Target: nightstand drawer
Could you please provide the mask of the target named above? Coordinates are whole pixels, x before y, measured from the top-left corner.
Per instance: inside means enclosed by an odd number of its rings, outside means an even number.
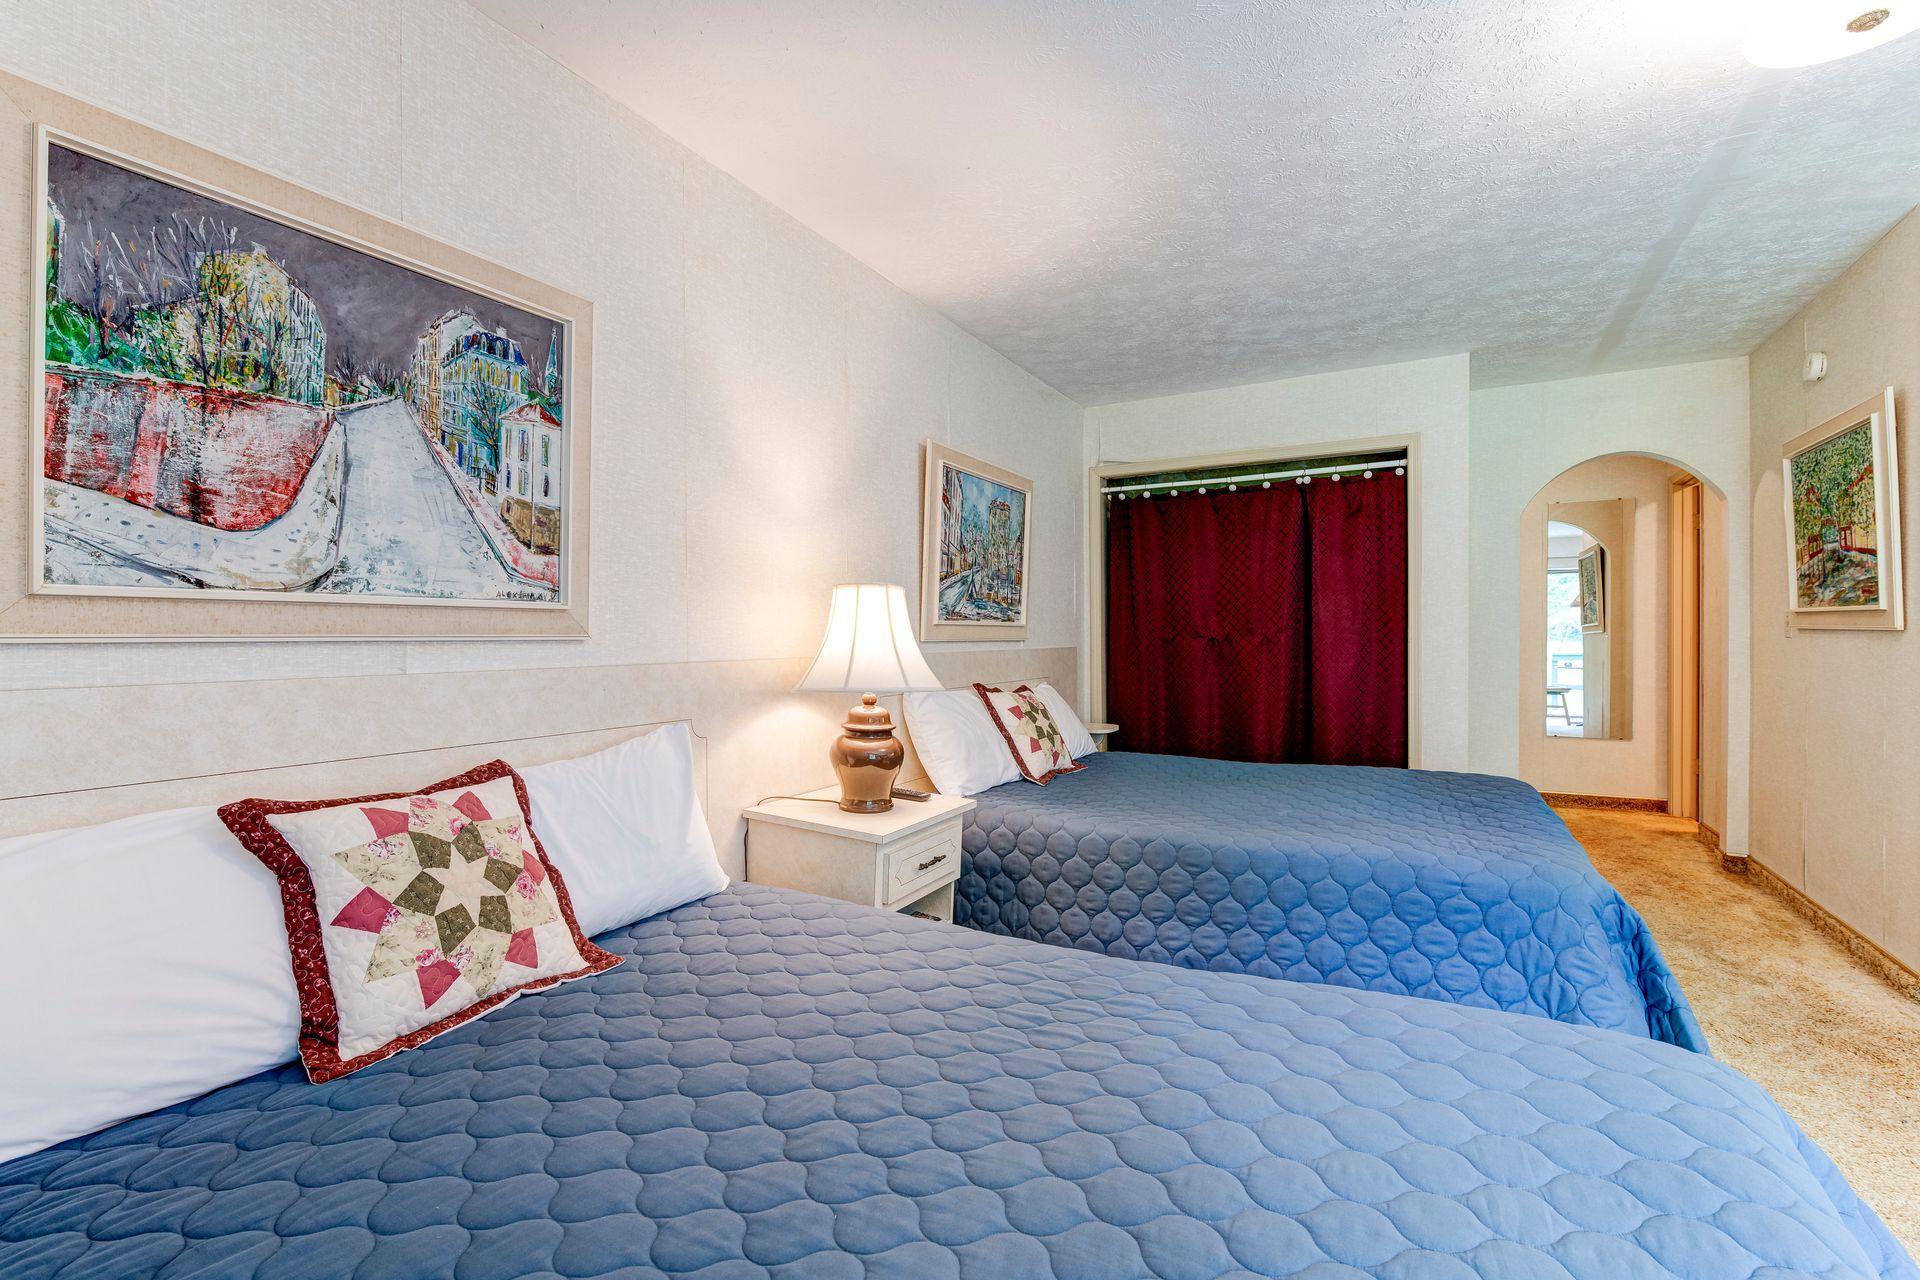
[[[961,858],[961,822],[954,821],[885,851],[886,864],[882,871],[882,896],[886,902],[891,903],[958,876]]]
[[[950,922],[952,915],[952,886],[960,875],[963,816],[975,809],[975,801],[963,797],[935,795],[925,802],[903,802],[877,814],[845,812],[830,803],[839,793],[832,787],[805,797],[778,797],[748,808],[748,878],[753,882],[818,894],[868,906],[894,910],[913,909]]]

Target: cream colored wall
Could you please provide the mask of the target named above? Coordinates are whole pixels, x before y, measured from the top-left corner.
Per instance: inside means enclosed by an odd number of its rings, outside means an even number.
[[[514,671],[571,670],[562,686],[580,695],[635,679],[655,691],[620,708],[639,720],[738,716],[736,681],[745,680],[769,738],[711,760],[716,805],[755,791],[830,782],[820,733],[834,699],[786,697],[782,664],[810,655],[824,622],[829,585],[853,578],[918,583],[919,443],[929,436],[1034,478],[1031,650],[1070,650],[1080,641],[1082,493],[1080,409],[456,0],[331,0],[295,6],[226,0],[151,6],[108,0],[16,0],[6,5],[0,63],[14,71],[439,236],[595,303],[593,636],[588,642],[0,646],[0,779],[41,775],[34,735],[58,725],[85,745],[67,784],[101,783],[165,764],[129,755],[207,736],[299,753],[274,691],[281,681],[475,671],[443,705],[420,710],[452,735],[472,716],[491,716],[489,739],[542,728],[547,709],[516,695]],[[331,684],[327,714],[345,724],[385,725],[382,682]],[[28,272],[28,208],[0,210],[0,270]],[[152,720],[177,702],[145,690],[183,685],[200,691],[184,720]],[[1020,649],[1000,649],[1003,673],[1025,674]],[[668,679],[609,673],[646,668]]]
[[[1780,451],[1784,442],[1893,386],[1897,389],[1906,552],[1914,555],[1916,386],[1920,386],[1920,212],[1910,215],[1752,356],[1754,680],[1765,695],[1754,700],[1753,856],[1906,964],[1920,969],[1920,656],[1920,632],[1790,632],[1786,625],[1785,538]],[[1828,377],[1815,385],[1800,381],[1805,353],[1823,351],[1831,358]]]
[[[1618,455],[1586,462],[1555,479],[1527,505],[1520,523],[1520,777],[1546,792],[1663,799],[1667,796],[1667,657],[1668,499],[1672,467],[1648,458]],[[1631,527],[1620,531],[1632,544],[1624,549],[1609,548],[1608,575],[1625,559],[1627,573],[1610,577],[1609,590],[1615,595],[1612,627],[1625,628],[1624,645],[1610,647],[1630,669],[1619,674],[1627,690],[1624,739],[1549,737],[1545,732],[1547,526],[1550,508],[1560,504],[1615,503],[1623,499],[1634,502]],[[1626,609],[1620,608],[1623,583]]]
[[[1525,508],[1557,475],[1588,459],[1619,453],[1639,453],[1679,464],[1724,496],[1726,503],[1726,568],[1723,740],[1716,734],[1703,740],[1709,767],[1725,779],[1724,791],[1711,786],[1703,799],[1703,816],[1721,832],[1728,851],[1745,852],[1747,829],[1752,555],[1741,535],[1750,520],[1747,362],[1744,358],[1477,391],[1471,394],[1472,649],[1471,758],[1478,771],[1519,774],[1521,713],[1523,647],[1534,643],[1521,624],[1520,526]]]
[[[1463,355],[1089,408],[1085,414],[1088,465],[1152,462],[1175,458],[1272,450],[1275,456],[1323,456],[1348,451],[1384,437],[1409,437],[1415,452],[1411,511],[1413,541],[1412,722],[1413,764],[1429,769],[1468,768],[1469,657],[1467,595],[1463,588],[1468,576],[1468,358]]]
[[[1458,356],[1090,408],[1085,412],[1085,466],[1271,450],[1280,455],[1326,453],[1384,437],[1409,436],[1417,441],[1415,616],[1415,736],[1417,765],[1522,776],[1520,709],[1522,678],[1521,525],[1527,506],[1558,474],[1589,459],[1615,453],[1641,453],[1677,462],[1725,495],[1731,510],[1717,513],[1733,529],[1748,520],[1747,367],[1743,359],[1468,392],[1469,358]],[[1707,599],[1707,624],[1723,619],[1725,640],[1713,644],[1708,707],[1720,720],[1703,736],[1716,770],[1703,798],[1704,813],[1733,851],[1744,849],[1748,723],[1748,555],[1743,541],[1721,541],[1728,559],[1717,576],[1725,593]],[[1652,776],[1637,764],[1626,777]],[[1664,796],[1662,779],[1645,793]]]

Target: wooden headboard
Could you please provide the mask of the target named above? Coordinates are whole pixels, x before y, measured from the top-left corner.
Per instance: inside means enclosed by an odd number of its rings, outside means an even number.
[[[243,771],[194,774],[130,783],[0,795],[0,836],[94,824],[140,813],[187,806],[220,804],[254,795],[282,799],[315,799],[418,787],[499,757],[516,766],[534,765],[593,752],[671,723],[690,721],[661,721],[406,750],[392,753],[338,756]],[[708,809],[708,742],[699,732],[692,732],[696,794],[704,810]]]
[[[0,737],[0,836],[84,825],[167,807],[222,803],[248,795],[321,797],[420,786],[496,756],[528,765],[595,750],[663,723],[696,724],[696,772],[722,866],[732,875],[744,875],[744,808],[767,795],[811,790],[833,782],[827,749],[852,697],[792,694],[806,661],[796,658],[746,661],[356,673],[171,683],[66,685],[0,690],[0,720],[15,730]],[[1058,648],[934,651],[928,660],[947,686],[1005,682],[1009,671],[1047,680],[1069,695],[1076,686],[1076,652]],[[150,651],[123,650],[150,680],[170,670],[169,652],[163,647]],[[901,777],[911,783],[922,770],[913,757]],[[888,694],[886,702],[901,725],[900,698]]]

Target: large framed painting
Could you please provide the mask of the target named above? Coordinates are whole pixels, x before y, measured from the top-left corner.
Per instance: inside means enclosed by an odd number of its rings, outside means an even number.
[[[1031,480],[929,441],[925,447],[921,604],[921,640],[1024,640],[1027,630]]]
[[[1603,546],[1595,545],[1580,554],[1577,563],[1581,631],[1585,633],[1603,633],[1608,628],[1608,607],[1605,555]]]
[[[1884,394],[1788,442],[1782,451],[1786,526],[1789,532],[1787,573],[1790,620],[1795,627],[1900,630],[1905,626],[1894,390],[1888,387]]]
[[[30,299],[29,404],[25,543],[0,622],[7,639],[584,636],[588,304],[421,234],[131,123],[38,90],[46,112],[15,133],[30,149],[34,284]]]

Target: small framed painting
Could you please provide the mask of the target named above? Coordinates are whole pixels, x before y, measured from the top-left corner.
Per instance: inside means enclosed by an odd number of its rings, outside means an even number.
[[[925,448],[921,607],[921,640],[1019,640],[1027,635],[1029,515],[1033,484],[1029,479],[929,441]]]
[[[1783,449],[1784,504],[1789,539],[1787,573],[1790,623],[1799,628],[1904,630],[1900,520],[1894,390],[1889,388],[1881,395],[1788,442]]]
[[[1607,631],[1607,612],[1605,555],[1603,546],[1595,545],[1581,554],[1578,559],[1578,581],[1580,592],[1581,629],[1583,633],[1601,633]]]

